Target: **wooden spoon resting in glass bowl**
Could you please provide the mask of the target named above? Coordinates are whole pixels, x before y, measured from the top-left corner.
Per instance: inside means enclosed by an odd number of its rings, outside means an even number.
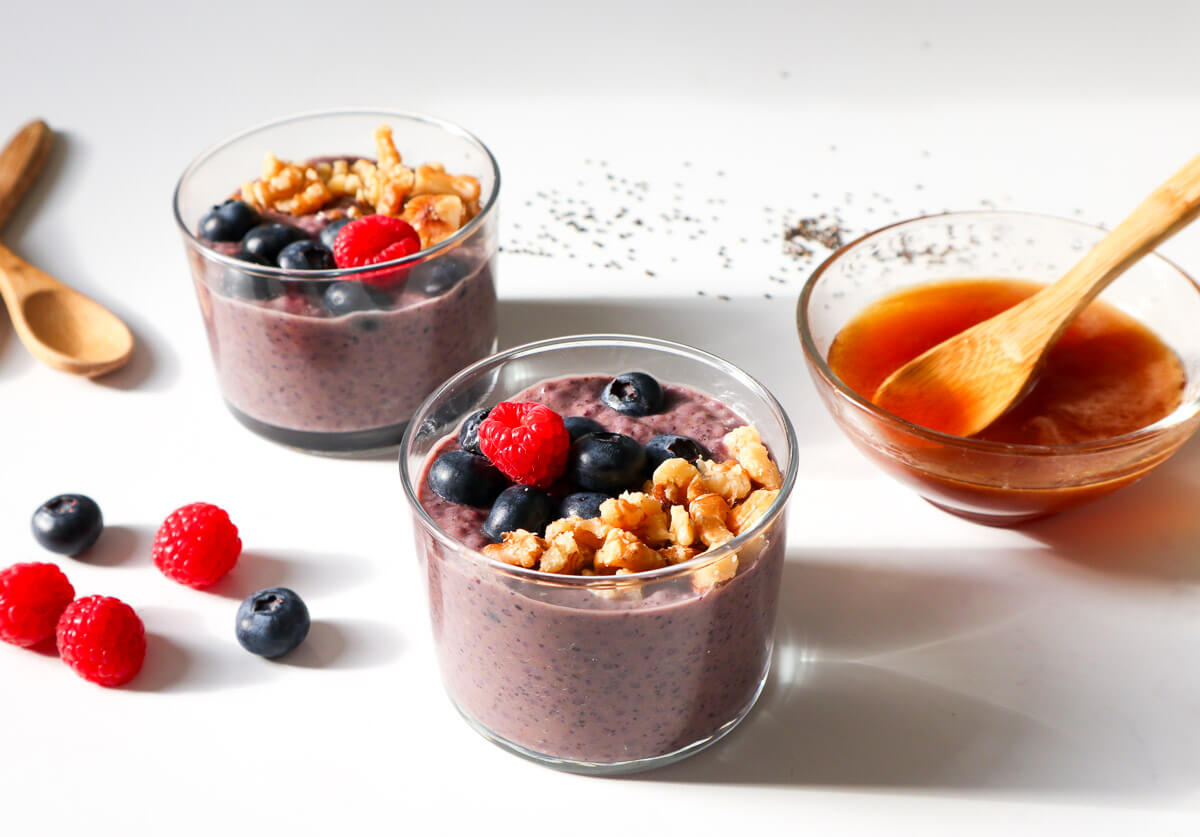
[[[35,357],[55,369],[88,377],[95,377],[117,369],[128,361],[133,349],[133,337],[126,325],[103,306],[24,261],[0,244],[0,292],[20,340]],[[23,127],[0,153],[0,227],[5,221],[42,166],[52,138],[51,132],[44,122],[37,120]]]
[[[894,371],[877,389],[872,400],[878,406],[918,425],[967,438],[985,429],[1024,395],[1037,373],[1045,354],[1084,308],[1119,275],[1192,220],[1200,209],[1200,155],[1160,186],[1063,277],[1022,302],[938,344]]]

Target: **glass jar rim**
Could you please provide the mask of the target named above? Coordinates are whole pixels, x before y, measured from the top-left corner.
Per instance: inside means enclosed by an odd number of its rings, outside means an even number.
[[[587,334],[554,338],[523,344],[489,356],[459,371],[425,399],[413,414],[400,445],[399,466],[406,497],[423,528],[444,546],[496,572],[547,586],[564,588],[625,589],[689,574],[736,552],[768,528],[782,514],[798,476],[797,438],[789,416],[772,393],[755,378],[733,364],[715,355],[681,343],[634,335],[616,334]],[[519,567],[495,560],[453,538],[440,527],[421,503],[418,497],[420,473],[412,474],[408,463],[411,446],[424,419],[453,387],[513,360],[554,349],[615,345],[659,350],[705,363],[735,378],[766,405],[784,432],[788,461],[779,493],[765,514],[749,529],[728,542],[681,563],[658,569],[622,576],[576,576],[551,573]]]
[[[1031,219],[1067,225],[1089,232],[1107,234],[1108,230],[1075,220],[1041,213],[1003,210],[969,210],[924,215],[897,221],[869,232],[843,245],[827,257],[814,271],[805,284],[798,299],[796,312],[797,326],[803,350],[809,362],[837,394],[862,412],[920,438],[945,446],[978,452],[1041,457],[1101,453],[1135,444],[1186,422],[1200,414],[1200,396],[1182,404],[1171,413],[1151,425],[1115,437],[1089,442],[1055,445],[998,442],[951,435],[913,423],[879,407],[856,393],[835,373],[817,348],[808,320],[809,305],[817,284],[829,268],[852,251],[881,235],[911,224],[938,221],[966,221],[973,217],[983,220],[1007,217],[1025,220]],[[1176,273],[1200,295],[1200,283],[1175,263],[1155,251],[1145,255],[1142,259],[1158,261]]]
[[[366,273],[397,268],[426,261],[456,247],[479,229],[497,204],[501,181],[501,175],[497,160],[488,147],[475,135],[457,124],[421,113],[397,111],[381,108],[348,108],[305,112],[261,123],[227,137],[206,149],[189,163],[177,182],[173,195],[173,213],[176,224],[183,233],[186,244],[214,262],[250,274],[276,278],[286,282],[332,281],[350,278]],[[360,267],[305,271],[302,277],[295,271],[275,266],[248,263],[217,251],[197,236],[183,220],[180,206],[181,194],[190,176],[202,165],[233,143],[260,132],[292,123],[325,117],[364,116],[369,115],[408,120],[440,128],[448,134],[466,140],[483,152],[491,167],[494,184],[485,204],[471,221],[442,241],[402,258]]]

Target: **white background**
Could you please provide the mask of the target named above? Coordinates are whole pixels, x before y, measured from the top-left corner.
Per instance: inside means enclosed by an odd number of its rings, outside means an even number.
[[[942,514],[878,473],[849,447],[814,400],[792,324],[796,293],[814,263],[781,254],[782,216],[839,212],[851,233],[922,212],[996,205],[1112,223],[1197,150],[1200,8],[1189,2],[662,3],[287,3],[0,3],[0,135],[40,114],[59,132],[50,165],[2,236],[14,250],[119,311],[141,340],[133,364],[111,378],[87,383],[34,363],[0,317],[0,430],[7,440],[0,490],[0,564],[45,558],[27,531],[34,506],[60,491],[88,492],[102,504],[109,527],[93,555],[60,561],[81,594],[115,594],[138,608],[150,634],[147,668],[128,689],[105,691],[77,679],[55,657],[0,646],[0,833],[316,833],[756,833],[765,828],[813,834],[1193,834],[1200,823],[1200,441],[1124,494],[1020,532],[985,529]],[[510,249],[565,230],[548,213],[550,198],[589,200],[597,209],[599,237],[562,237],[541,256],[505,253],[500,270],[502,344],[573,331],[626,330],[684,340],[728,357],[765,381],[787,406],[801,437],[802,475],[793,500],[776,672],[757,711],[725,742],[681,765],[631,779],[603,780],[557,774],[500,752],[462,724],[439,687],[405,505],[393,460],[323,460],[272,446],[241,429],[221,406],[169,202],[174,181],[192,156],[235,130],[295,112],[354,104],[424,111],[466,124],[492,146],[503,167],[502,229]],[[212,593],[167,582],[148,562],[153,529],[173,507],[202,499],[228,508],[247,546],[241,566]],[[317,621],[305,647],[282,664],[251,658],[233,641],[233,614],[242,595],[278,583],[301,591]],[[645,185],[637,210],[650,219],[678,210],[703,222],[606,227],[628,196],[611,192],[607,174]],[[1163,249],[1186,268],[1200,271],[1200,229],[1184,232]]]

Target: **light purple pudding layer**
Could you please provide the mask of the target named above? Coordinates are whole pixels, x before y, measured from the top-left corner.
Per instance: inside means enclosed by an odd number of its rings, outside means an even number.
[[[752,704],[768,671],[785,538],[783,515],[779,515],[739,550],[737,575],[716,587],[698,584],[695,574],[685,571],[662,581],[630,579],[630,587],[617,590],[554,583],[559,577],[544,575],[545,585],[521,579],[473,551],[487,542],[479,529],[487,511],[446,503],[429,490],[423,473],[419,493],[420,502],[445,532],[464,546],[454,550],[426,533],[417,537],[428,580],[435,645],[447,691],[461,711],[495,737],[544,757],[604,765],[655,758],[710,739],[743,715]],[[609,377],[585,376],[543,382],[506,400],[539,402],[566,416],[587,416],[643,442],[661,433],[685,434],[703,443],[718,460],[726,457],[720,437],[746,421],[715,399],[686,387],[668,385],[665,411],[642,419],[620,415],[605,407],[598,396]],[[430,462],[455,443],[448,439],[429,456]]]
[[[485,260],[446,293],[431,297],[407,287],[396,293],[392,308],[332,316],[320,310],[312,295],[320,289],[291,288],[287,294],[265,302],[229,298],[200,283],[198,287],[218,378],[224,398],[236,409],[265,424],[299,431],[333,433],[367,430],[405,423],[422,400],[450,375],[493,351],[496,331],[496,296],[490,260]]]

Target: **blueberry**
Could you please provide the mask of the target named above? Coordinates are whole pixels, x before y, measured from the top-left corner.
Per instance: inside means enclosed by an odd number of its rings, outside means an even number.
[[[498,495],[483,526],[484,533],[494,542],[501,541],[505,532],[521,529],[540,535],[544,533],[545,528],[554,518],[554,504],[546,493],[530,486],[522,485],[514,485],[507,488]]]
[[[303,231],[294,226],[278,223],[269,223],[257,226],[247,232],[241,241],[241,248],[244,253],[270,264],[274,264],[280,253],[287,245],[307,237]]]
[[[231,242],[238,241],[261,220],[257,211],[243,201],[230,199],[222,204],[215,206],[201,218],[199,225],[199,235],[208,241]]]
[[[608,495],[595,492],[576,492],[566,496],[560,501],[559,512],[560,517],[576,517],[587,519],[598,517],[600,513],[600,504],[609,499]]]
[[[605,428],[598,422],[591,418],[574,416],[564,418],[564,424],[568,432],[572,442],[584,435],[595,432],[604,432]]]
[[[595,432],[581,437],[572,444],[568,459],[568,474],[576,486],[586,491],[614,495],[640,484],[644,477],[646,455],[641,445],[635,440],[623,434],[607,432]]]
[[[310,626],[309,612],[303,600],[293,591],[287,588],[277,587],[259,591],[244,600],[238,609],[236,623],[236,634],[238,641],[247,651],[268,658],[280,657],[296,648],[307,636]]]
[[[321,244],[310,239],[303,239],[288,244],[280,251],[277,257],[277,265],[281,268],[300,271],[313,270],[329,270],[337,268],[332,252]]]
[[[348,218],[344,218],[332,222],[323,229],[321,231],[319,235],[320,243],[333,252],[335,241],[340,230],[354,219]]]
[[[74,556],[84,552],[96,542],[103,528],[103,520],[101,510],[94,500],[86,496],[77,494],[63,494],[46,501],[35,512],[31,520],[33,534],[38,543],[46,549],[56,553]]]
[[[630,372],[616,376],[604,389],[601,398],[607,406],[619,413],[632,416],[644,416],[659,412],[663,403],[663,394],[660,384],[651,376],[642,372]]]
[[[451,502],[481,508],[489,508],[508,483],[506,479],[487,459],[464,450],[454,450],[439,456],[430,468],[427,479],[430,489],[443,498]]]
[[[489,413],[490,409],[481,409],[472,413],[465,419],[460,427],[457,439],[462,448],[476,454],[482,455],[478,435],[479,426]]]
[[[415,286],[428,296],[436,296],[446,293],[465,277],[468,271],[466,265],[457,259],[444,255],[422,263],[413,269],[413,278],[409,281],[415,281]]]
[[[275,298],[284,294],[285,290],[282,282],[274,277],[253,274],[236,269],[228,268],[223,276],[221,290],[224,295],[235,298],[251,300],[267,300]],[[242,259],[254,263],[262,263],[256,257]],[[239,253],[237,257],[241,259],[244,255]]]
[[[360,281],[342,281],[331,284],[324,292],[324,304],[331,313],[337,316],[359,311],[389,309],[393,301],[386,292]]]
[[[681,458],[693,463],[699,459],[709,457],[709,452],[698,442],[690,437],[674,434],[663,434],[649,440],[645,447],[648,468],[652,470],[668,459],[675,458]]]

